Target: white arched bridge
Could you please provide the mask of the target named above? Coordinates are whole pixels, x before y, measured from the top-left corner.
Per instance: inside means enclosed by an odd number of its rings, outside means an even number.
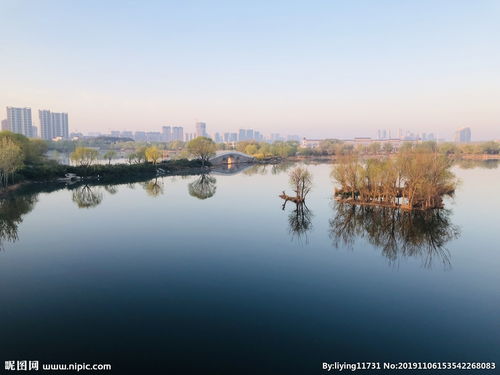
[[[244,163],[253,163],[256,159],[250,155],[241,152],[230,150],[232,151],[218,151],[215,156],[209,159],[210,163],[215,166],[222,165],[243,164]]]

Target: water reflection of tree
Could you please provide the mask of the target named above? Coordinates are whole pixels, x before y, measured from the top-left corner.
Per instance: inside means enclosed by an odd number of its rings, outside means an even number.
[[[156,197],[161,195],[164,194],[164,185],[163,181],[160,181],[156,178],[143,184],[144,188],[149,196]]]
[[[10,197],[4,199],[0,199],[0,250],[3,249],[3,241],[15,242],[18,238],[18,226],[22,221],[22,216],[30,212],[37,201],[37,195],[19,195]]]
[[[449,241],[458,237],[460,233],[459,228],[450,222],[450,210],[404,211],[390,208],[369,206],[358,206],[336,202],[336,216],[330,220],[330,236],[337,248],[341,243],[348,247],[352,247],[356,238],[365,238],[373,245],[382,249],[382,253],[392,264],[403,257],[420,257],[425,267],[431,267],[432,263],[437,257],[445,267],[450,266],[450,254],[444,245]]]
[[[244,174],[250,176],[259,174],[260,175],[266,175],[267,173],[267,165],[265,164],[256,164],[243,171]]]
[[[79,208],[92,208],[97,206],[101,203],[103,199],[103,195],[99,188],[93,187],[88,186],[90,185],[81,185],[73,190],[72,195],[72,200],[76,203]]]
[[[109,194],[113,195],[117,193],[118,192],[118,188],[117,185],[105,185],[104,188]]]
[[[208,174],[201,174],[195,181],[188,184],[188,190],[190,195],[199,199],[206,199],[211,197],[215,194],[216,190],[216,179]]]
[[[494,169],[498,168],[499,160],[491,159],[493,160],[487,160],[465,159],[458,159],[455,163],[459,168],[464,169],[472,169],[477,168],[490,169]]]
[[[289,201],[294,206],[288,217],[289,228],[289,232],[292,238],[292,240],[296,240],[300,244],[307,244],[309,241],[308,236],[308,232],[312,230],[312,220],[313,214],[311,210],[307,207],[305,203],[296,203]],[[282,206],[282,209],[285,210],[286,205],[288,201],[285,201]]]
[[[291,162],[280,162],[282,163],[274,164],[273,164],[271,168],[271,172],[274,176],[275,175],[285,172],[289,169],[295,164]]]

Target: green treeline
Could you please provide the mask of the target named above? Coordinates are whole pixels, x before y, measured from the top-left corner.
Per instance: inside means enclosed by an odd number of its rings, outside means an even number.
[[[0,187],[5,186],[15,181],[21,171],[27,168],[37,168],[42,164],[46,162],[44,155],[47,149],[47,145],[44,141],[36,139],[29,139],[22,135],[6,131],[0,132]]]
[[[71,155],[77,166],[63,165],[53,160],[49,160],[45,155],[47,150],[48,143],[38,139],[31,139],[19,134],[3,131],[0,135],[0,188],[13,183],[29,180],[34,181],[52,180],[58,178],[63,177],[68,173],[73,173],[82,177],[97,177],[102,180],[114,180],[129,179],[135,177],[155,177],[159,167],[166,172],[174,172],[186,169],[199,169],[203,166],[201,160],[189,160],[185,159],[173,160],[159,162],[160,152],[154,147],[143,149],[141,156],[136,159],[141,161],[128,164],[94,164],[98,157],[98,150],[84,147],[77,147]]]
[[[441,154],[411,150],[401,152],[394,158],[360,160],[357,156],[352,155],[341,158],[332,171],[332,177],[341,186],[334,191],[338,200],[358,204],[366,204],[424,210],[443,207],[443,196],[452,195],[456,189],[457,181],[450,169],[451,163],[450,159]]]
[[[319,142],[318,148],[303,148],[298,141],[276,141],[272,143],[249,140],[235,143],[234,150],[246,153],[259,159],[272,157],[309,156],[340,156],[352,154],[369,155],[381,155],[399,152],[391,143],[381,142],[373,142],[367,145],[360,144],[356,145],[350,144],[338,139],[326,139]],[[133,160],[140,155],[140,151],[152,146],[161,151],[170,151],[175,152],[174,158],[180,159],[189,157],[188,143],[180,141],[166,142],[137,142],[120,138],[102,136],[74,141],[47,142],[48,149],[60,152],[72,152],[78,147],[86,147],[113,151],[125,158]],[[416,142],[407,141],[401,145],[401,150],[422,150],[454,156],[469,154],[484,154],[495,155],[500,153],[500,143],[492,141],[478,143],[458,144],[449,142],[439,143],[434,141]],[[217,150],[233,149],[230,145],[222,143],[214,144]]]

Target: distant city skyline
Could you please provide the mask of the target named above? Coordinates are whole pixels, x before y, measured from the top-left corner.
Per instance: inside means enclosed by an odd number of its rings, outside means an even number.
[[[71,115],[71,131],[108,133],[112,130],[148,131],[172,124],[187,127],[201,120],[221,134],[249,128],[258,129],[263,133],[298,134],[310,138],[352,138],[358,136],[376,136],[378,129],[411,129],[452,140],[457,127],[474,128],[473,140],[500,139],[500,48],[500,2],[492,0],[458,1],[298,2],[168,2],[87,1],[83,2],[5,0],[0,3],[0,12],[7,15],[0,24],[0,83],[0,107],[30,107],[34,110],[48,108]]]
[[[38,134],[38,127],[33,124],[31,114],[31,108],[27,107],[22,108],[6,107],[7,118],[3,120],[1,130],[8,130],[34,138],[39,137],[46,140],[58,138],[65,139],[80,135],[91,136],[109,136],[133,139],[137,141],[163,142],[178,141],[189,141],[197,137],[209,137],[217,143],[243,141],[251,140],[272,142],[277,141],[300,141],[304,139],[314,140],[323,139],[341,139],[345,140],[359,138],[370,138],[374,141],[396,139],[408,141],[452,141],[460,143],[475,141],[472,137],[470,127],[463,127],[455,129],[453,139],[448,139],[431,132],[415,132],[411,130],[401,128],[397,129],[397,135],[393,135],[392,129],[377,129],[376,137],[369,134],[352,137],[341,137],[335,136],[318,138],[314,138],[293,134],[269,133],[265,134],[258,130],[250,128],[241,128],[236,132],[229,132],[209,131],[206,123],[198,121],[194,125],[194,132],[184,131],[184,126],[162,126],[160,131],[150,130],[119,130],[115,129],[108,132],[89,132],[69,131],[68,114],[52,112],[48,110],[39,110],[40,134]]]

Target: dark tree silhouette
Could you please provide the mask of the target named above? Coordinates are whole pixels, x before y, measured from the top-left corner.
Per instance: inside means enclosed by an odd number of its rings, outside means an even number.
[[[92,188],[88,185],[81,185],[74,189],[72,193],[72,200],[76,203],[79,208],[92,208],[98,206],[102,201],[103,195],[99,188],[93,187]]]
[[[330,221],[330,236],[335,247],[342,245],[352,249],[356,238],[365,238],[373,245],[382,249],[382,253],[392,264],[405,257],[418,257],[422,259],[424,267],[430,267],[435,259],[439,259],[445,267],[451,266],[449,251],[445,247],[446,243],[460,236],[460,229],[451,223],[449,210],[439,209],[424,211],[404,211],[387,207],[367,206],[358,206],[339,202],[335,202],[335,216]]]
[[[18,226],[22,221],[22,216],[30,212],[33,208],[37,201],[37,194],[30,194],[28,195],[18,195],[10,196],[6,198],[0,199],[0,250],[3,250],[3,241],[15,242],[18,238]]]
[[[203,200],[211,197],[215,194],[216,190],[216,179],[208,174],[202,174],[193,182],[188,185],[188,190],[190,195],[199,199]]]

